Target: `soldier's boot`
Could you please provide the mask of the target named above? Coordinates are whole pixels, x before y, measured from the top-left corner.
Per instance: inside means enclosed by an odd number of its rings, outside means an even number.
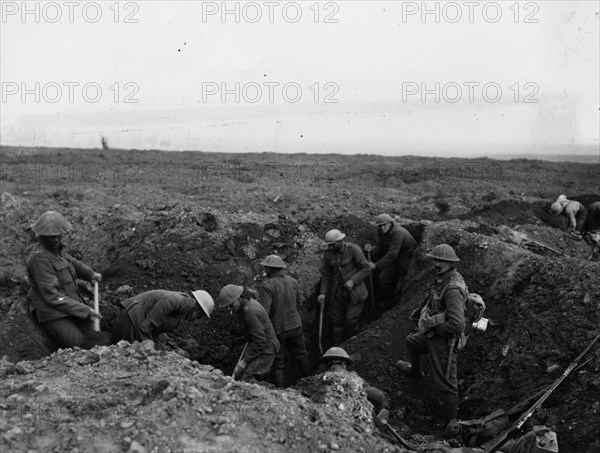
[[[345,328],[343,327],[334,327],[332,332],[333,336],[333,340],[334,346],[339,346],[345,339]]]
[[[285,370],[279,369],[273,371],[273,382],[276,387],[280,388],[284,388],[285,386]]]
[[[458,414],[458,399],[449,399],[443,402],[442,413],[445,428],[453,420],[457,418]]]

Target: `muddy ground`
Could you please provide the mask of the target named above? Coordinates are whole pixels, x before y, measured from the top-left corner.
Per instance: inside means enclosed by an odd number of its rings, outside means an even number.
[[[313,367],[318,365],[316,296],[323,234],[335,226],[360,246],[375,239],[372,216],[386,211],[412,231],[419,241],[419,254],[411,268],[401,305],[383,313],[367,307],[363,317],[363,331],[345,345],[356,361],[355,369],[364,380],[389,394],[391,422],[404,437],[420,441],[420,451],[446,451],[424,437],[441,431],[437,403],[429,381],[414,383],[398,373],[392,364],[407,357],[403,339],[414,327],[407,319],[408,310],[419,301],[432,277],[424,252],[441,241],[453,245],[462,259],[459,268],[472,291],[478,292],[487,300],[490,326],[485,334],[475,333],[459,358],[460,414],[463,419],[483,416],[497,408],[507,409],[552,382],[600,331],[600,264],[586,260],[590,247],[563,234],[561,223],[548,214],[548,204],[561,193],[585,203],[600,200],[599,165],[552,163],[537,161],[503,161],[404,157],[280,155],[230,155],[144,151],[32,150],[2,148],[2,250],[0,268],[2,322],[0,350],[11,384],[2,388],[0,399],[38,404],[54,392],[53,386],[41,393],[35,388],[70,374],[60,354],[44,359],[53,348],[40,333],[30,329],[23,307],[28,285],[21,252],[33,239],[26,228],[40,213],[50,209],[61,211],[76,228],[66,239],[68,250],[104,275],[101,290],[102,329],[109,329],[121,299],[151,289],[206,290],[215,296],[224,284],[235,283],[255,288],[261,283],[259,262],[266,254],[277,253],[288,263],[288,272],[300,281],[305,299],[302,314]],[[555,391],[535,420],[556,430],[562,452],[599,452],[600,412],[600,356],[592,354],[593,359]],[[187,386],[190,369],[231,371],[244,344],[233,319],[217,310],[211,320],[187,323],[172,334],[162,336],[158,354],[166,354]],[[370,424],[361,419],[339,416],[346,436],[325,440],[335,429],[326,422],[317,423],[324,437],[309,450],[371,451],[379,440],[391,449],[395,439],[379,429],[360,446],[355,441]],[[108,451],[128,451],[134,441],[144,448],[164,452],[170,435],[139,437],[123,432],[120,419],[82,437],[55,451],[87,451],[82,443],[92,437],[102,444],[101,435],[114,440]],[[228,451],[247,445],[246,451],[261,449],[254,442],[258,425],[237,427],[210,445],[194,446],[183,441],[171,444],[172,451]],[[96,366],[106,367],[106,391],[136,395],[149,389],[128,389],[127,378],[119,378],[128,361],[102,363],[105,357],[138,354],[108,349],[98,361],[76,369],[82,378]],[[18,451],[46,449],[23,441],[17,428],[43,443],[48,430],[12,420],[1,425],[2,440]],[[82,401],[105,398],[99,392],[78,388],[76,402],[50,401],[76,417]],[[268,389],[257,396],[242,390],[236,397],[280,410],[277,392]],[[284,448],[300,452],[302,444],[288,429],[276,423],[272,437]],[[121,405],[118,409],[142,425],[156,423],[138,406]],[[160,382],[168,372],[156,360],[146,369],[151,382]],[[218,393],[228,380],[221,376],[204,386]],[[289,392],[295,396],[284,404],[296,408],[296,392],[307,393],[313,383]],[[13,364],[24,359],[32,360],[21,375]],[[529,239],[560,252],[524,246]],[[354,419],[359,435],[345,432]],[[177,405],[188,410],[191,400],[183,398]],[[208,422],[205,434],[220,427]],[[274,442],[261,448],[277,452]],[[289,385],[295,381],[294,373],[288,373]],[[179,363],[181,354],[193,360]],[[252,402],[246,410],[257,411]]]

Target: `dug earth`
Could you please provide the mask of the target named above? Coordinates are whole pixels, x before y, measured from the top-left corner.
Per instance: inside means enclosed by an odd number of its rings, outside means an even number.
[[[56,149],[22,153],[2,147],[0,306],[0,445],[3,451],[43,452],[348,451],[419,451],[428,452],[469,451],[463,440],[444,438],[429,366],[424,381],[413,381],[393,365],[409,358],[404,339],[415,327],[408,314],[423,298],[434,276],[426,253],[441,242],[452,246],[461,260],[457,267],[471,290],[484,297],[489,324],[486,332],[474,332],[458,358],[459,416],[463,421],[481,418],[498,409],[507,410],[554,383],[600,331],[600,262],[589,260],[590,246],[565,234],[548,206],[561,193],[586,205],[597,200],[599,165],[518,160],[504,161],[402,157],[187,153]],[[159,341],[98,347],[88,350],[58,350],[29,319],[25,302],[29,286],[22,253],[34,240],[26,228],[45,210],[60,211],[75,227],[65,241],[69,253],[104,275],[100,287],[101,329],[110,330],[122,299],[153,289],[180,291],[203,289],[215,296],[229,282],[256,289],[262,280],[260,262],[268,254],[279,254],[288,265],[285,271],[300,282],[303,302],[301,315],[314,375],[298,381],[289,373],[287,389],[275,389],[271,384],[236,382],[230,376],[245,343],[235,320],[224,310],[216,309],[210,319],[182,322],[175,331],[161,335]],[[368,298],[359,333],[342,344],[354,361],[353,369],[338,373],[319,373],[318,310],[317,298],[324,233],[335,227],[360,246],[375,240],[374,216],[387,212],[418,239],[416,257],[410,264],[401,302],[386,311],[374,310]],[[525,434],[535,425],[544,425],[556,432],[561,451],[589,453],[600,451],[600,354],[596,346],[515,435]],[[403,446],[392,432],[375,419],[376,409],[367,398],[366,386],[374,386],[387,394],[388,425],[412,447]],[[56,172],[56,168],[81,168],[88,165],[96,172]],[[446,172],[422,173],[418,168],[446,168]],[[495,172],[465,172],[458,170],[490,167]],[[91,287],[82,281],[80,291],[91,299]],[[52,164],[53,173],[31,170]]]

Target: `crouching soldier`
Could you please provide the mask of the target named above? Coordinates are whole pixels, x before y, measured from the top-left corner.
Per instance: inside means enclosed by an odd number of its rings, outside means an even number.
[[[406,342],[410,355],[410,363],[400,361],[396,364],[400,370],[416,378],[422,378],[421,362],[422,354],[430,354],[434,385],[443,404],[443,418],[446,426],[450,420],[457,418],[458,408],[457,359],[457,344],[465,328],[464,309],[468,295],[468,290],[463,278],[456,270],[454,266],[459,260],[452,247],[446,244],[439,244],[426,255],[433,259],[436,275],[435,286],[423,303],[412,314],[413,319],[418,317],[418,332],[406,336]]]
[[[103,276],[93,271],[90,267],[74,258],[67,253],[62,241],[63,235],[72,231],[72,226],[59,212],[47,211],[38,218],[31,228],[40,241],[36,244],[31,246],[25,251],[27,256],[26,263],[29,279],[32,285],[28,296],[31,318],[41,325],[59,347],[66,348],[78,346],[87,349],[97,345],[110,345],[110,334],[106,332],[95,332],[93,321],[101,318],[100,313],[85,304],[78,290],[76,278],[100,282]]]
[[[222,288],[219,297],[219,307],[228,307],[231,314],[236,313],[243,327],[247,343],[241,358],[236,365],[233,374],[234,379],[242,381],[252,378],[259,380],[265,380],[270,372],[280,345],[269,317],[263,306],[257,301],[248,297],[242,297],[244,287],[230,284]]]
[[[205,316],[209,318],[214,309],[214,302],[211,296],[205,291],[200,290],[192,292],[191,295],[183,292],[160,290],[151,290],[132,297],[121,302],[123,309],[117,317],[113,325],[112,338],[113,344],[123,340],[130,342],[141,341],[151,339],[155,341],[160,333],[174,331],[182,320],[194,320]]]
[[[581,239],[581,233],[587,217],[587,209],[579,202],[567,199],[565,195],[560,195],[557,199],[551,206],[551,212],[556,216],[562,216],[566,218],[567,223],[570,235],[577,239]]]

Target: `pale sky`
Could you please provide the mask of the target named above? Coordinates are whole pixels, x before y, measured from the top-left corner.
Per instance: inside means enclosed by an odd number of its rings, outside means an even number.
[[[112,147],[121,148],[239,152],[275,152],[407,154],[434,153],[441,155],[481,154],[490,146],[510,150],[531,148],[531,152],[599,153],[600,46],[599,1],[546,1],[530,2],[405,2],[401,1],[265,2],[140,1],[136,2],[2,2],[0,73],[2,85],[0,142],[4,145],[98,147],[104,135]]]

